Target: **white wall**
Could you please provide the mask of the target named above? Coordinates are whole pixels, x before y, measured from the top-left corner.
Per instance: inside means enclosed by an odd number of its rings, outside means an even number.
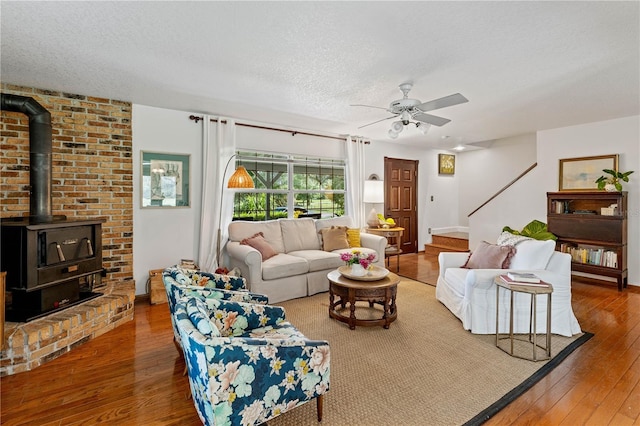
[[[133,178],[134,202],[133,209],[134,227],[133,250],[134,266],[133,271],[136,284],[136,294],[144,294],[148,292],[146,286],[149,270],[163,268],[180,262],[182,258],[197,259],[200,218],[201,182],[202,178],[201,153],[202,125],[188,119],[189,113],[178,111],[143,106],[134,104],[132,109],[133,155],[134,173]],[[168,153],[190,154],[190,207],[170,208],[141,208],[141,151]]]
[[[482,144],[489,149],[463,152],[458,156],[457,161],[456,173],[459,177],[459,185],[460,189],[459,200],[458,224],[465,226],[469,225],[468,215],[476,209],[499,190],[518,176],[536,162],[536,134],[527,134],[519,136],[495,140],[488,144]]]
[[[285,132],[242,126],[236,126],[236,144],[237,148],[242,149],[303,155],[315,157],[338,158],[345,158],[346,154],[345,146],[345,142],[341,140],[307,135],[299,133],[293,135],[289,132]]]
[[[631,181],[623,188],[629,192],[628,221],[628,250],[629,284],[640,285],[640,195],[640,116],[624,118],[537,132],[537,167],[529,174],[471,217],[470,222],[470,247],[473,248],[482,240],[494,242],[503,226],[508,225],[517,230],[535,218],[546,223],[546,193],[558,191],[559,159],[612,154],[620,154],[619,169],[623,171],[634,170]],[[469,167],[471,176],[467,176],[465,180],[483,181],[486,167],[475,169]],[[466,185],[461,183],[460,199],[473,196]],[[493,148],[486,151],[486,162],[492,163]]]

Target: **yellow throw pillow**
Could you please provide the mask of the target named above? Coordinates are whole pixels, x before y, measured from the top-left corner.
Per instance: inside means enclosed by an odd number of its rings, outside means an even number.
[[[349,245],[349,247],[353,248],[354,247],[361,247],[360,234],[360,229],[353,229],[349,228],[346,232],[347,232],[347,238]]]

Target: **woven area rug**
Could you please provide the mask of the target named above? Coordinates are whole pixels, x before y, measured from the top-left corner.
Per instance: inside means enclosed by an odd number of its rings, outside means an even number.
[[[495,347],[495,335],[475,335],[463,330],[461,322],[436,300],[434,287],[403,278],[399,285],[397,298],[398,318],[387,330],[380,327],[358,327],[353,331],[345,324],[329,318],[328,313],[329,294],[325,293],[280,303],[286,310],[287,319],[294,324],[309,338],[329,340],[331,348],[331,378],[330,391],[325,395],[323,425],[444,425],[481,424],[546,374],[547,365],[555,365],[592,335],[587,333],[569,338],[552,335],[552,361],[533,362],[512,357]],[[269,426],[286,425],[318,425],[316,414],[316,403],[312,401],[269,421]],[[363,304],[356,310],[359,317],[374,314],[365,302],[358,302]]]

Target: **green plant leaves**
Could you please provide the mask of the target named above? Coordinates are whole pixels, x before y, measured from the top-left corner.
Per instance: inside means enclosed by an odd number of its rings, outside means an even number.
[[[513,230],[509,226],[505,226],[502,231],[505,232],[509,232],[515,235],[520,235],[532,238],[538,240],[557,240],[557,237],[555,235],[548,231],[546,223],[537,220],[533,220],[522,229],[522,231]]]
[[[610,175],[609,177],[605,176],[600,176],[596,181],[598,189],[603,189],[608,184],[613,184],[618,191],[622,191],[622,186],[620,180],[625,182],[629,182],[629,175],[635,172],[633,171],[621,172],[610,169],[603,169],[603,173],[604,172]]]

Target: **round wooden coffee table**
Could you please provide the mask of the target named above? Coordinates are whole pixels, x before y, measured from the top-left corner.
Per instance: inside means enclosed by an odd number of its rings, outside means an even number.
[[[383,326],[386,330],[397,317],[396,297],[397,291],[397,286],[400,280],[396,274],[390,272],[387,276],[380,280],[372,281],[360,281],[347,278],[341,274],[337,269],[327,274],[330,285],[329,290],[330,294],[329,317],[348,324],[351,331],[357,326]],[[383,306],[383,317],[378,319],[358,319],[355,314],[357,301],[368,301],[371,308],[376,304]],[[340,306],[343,311],[348,303],[350,316],[343,315],[335,308]]]

